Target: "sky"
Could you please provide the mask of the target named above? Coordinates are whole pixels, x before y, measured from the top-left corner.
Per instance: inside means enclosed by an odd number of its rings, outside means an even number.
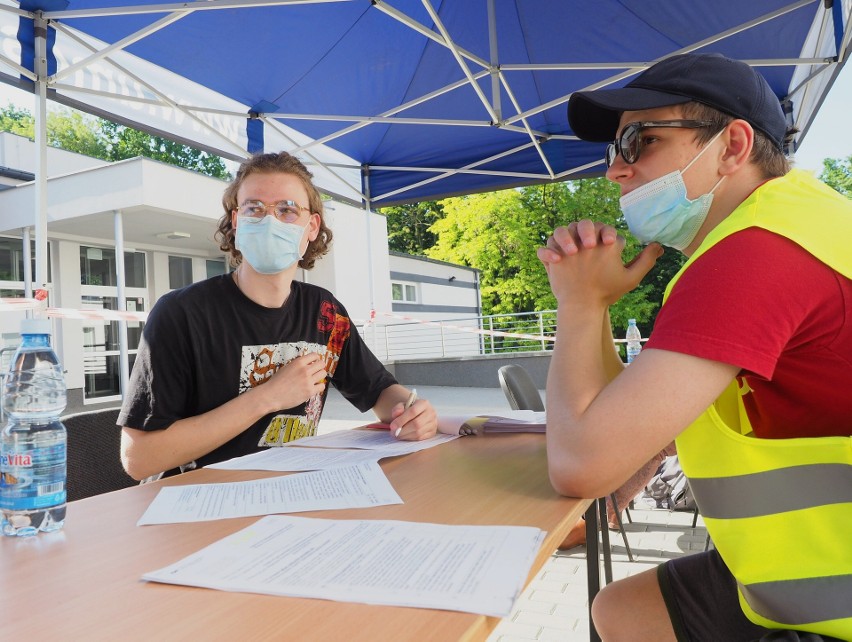
[[[801,169],[811,170],[818,174],[822,171],[824,158],[836,158],[845,159],[852,155],[852,130],[849,113],[852,102],[852,61],[844,67],[831,89],[795,156],[795,166]],[[33,100],[32,95],[4,84],[0,82],[0,107],[4,107],[10,102],[16,106],[33,110]]]
[[[795,156],[795,166],[802,169],[815,170],[818,174],[822,169],[822,161],[826,158],[838,158],[845,159],[852,155],[852,129],[849,125],[850,106],[852,106],[852,63],[847,63],[842,70],[828,94]]]

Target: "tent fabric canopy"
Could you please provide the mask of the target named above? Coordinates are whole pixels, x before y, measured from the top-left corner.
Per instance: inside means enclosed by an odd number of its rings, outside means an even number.
[[[564,109],[572,91],[624,84],[658,58],[690,51],[714,51],[749,62],[764,75],[800,132],[791,152],[802,139],[850,50],[852,1],[698,0],[686,3],[663,0],[390,0],[210,0],[169,4],[146,0],[0,0],[0,80],[26,87],[34,84],[35,34],[46,28],[48,39],[48,92],[55,100],[237,160],[258,149],[290,151],[308,161],[321,188],[343,199],[380,206],[533,183],[601,175],[604,145],[578,141],[569,130]]]

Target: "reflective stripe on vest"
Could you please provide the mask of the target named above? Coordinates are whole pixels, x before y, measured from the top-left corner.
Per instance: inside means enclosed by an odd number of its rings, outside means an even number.
[[[794,580],[784,580],[752,584],[747,586],[738,583],[739,590],[754,610],[768,618],[785,622],[791,625],[806,625],[821,621],[836,620],[849,617],[852,606],[852,575],[844,575]],[[783,612],[776,612],[776,606],[779,602],[785,605]]]
[[[827,504],[852,503],[852,467],[844,464],[811,464],[791,467],[744,475],[714,478],[690,478],[690,487],[700,503],[701,514],[706,518],[731,519],[755,517],[810,508]],[[849,524],[850,543],[852,547],[852,524]]]
[[[738,582],[741,609],[751,621],[768,628],[791,628],[852,640],[852,437],[761,439],[753,437],[740,394],[751,392],[739,391],[735,381],[701,417],[676,438],[679,459],[719,553]],[[678,279],[699,256],[728,235],[749,227],[760,227],[786,237],[847,278],[852,278],[852,252],[839,239],[852,238],[852,204],[803,172],[795,171],[763,184],[709,234],[667,288],[664,302]]]

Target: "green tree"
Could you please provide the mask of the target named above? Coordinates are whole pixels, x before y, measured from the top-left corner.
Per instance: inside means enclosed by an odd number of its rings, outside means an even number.
[[[444,217],[433,224],[431,230],[437,237],[436,244],[425,252],[429,257],[478,268],[481,273],[481,294],[484,314],[512,313],[534,310],[538,299],[542,296],[541,279],[535,279],[535,249],[540,243],[540,237],[535,231],[534,219],[522,204],[520,192],[515,190],[501,191],[450,198],[443,201]]]
[[[106,158],[107,151],[105,142],[97,129],[100,122],[105,122],[75,111],[57,111],[49,113],[47,118],[48,140],[52,146],[97,158]]]
[[[106,147],[98,132],[98,119],[84,115],[79,112],[64,109],[48,112],[46,125],[48,145],[98,158],[106,159]],[[5,131],[26,137],[32,140],[35,136],[34,117],[29,111],[10,105],[0,111],[0,131]]]
[[[852,155],[844,159],[823,159],[823,170],[819,177],[824,182],[848,198],[852,198]]]
[[[227,180],[231,178],[222,158],[173,141],[165,138],[151,135],[132,128],[101,119],[100,124],[100,134],[106,145],[106,160],[115,161],[141,156],[168,163],[207,175]]]
[[[430,257],[474,267],[480,270],[483,314],[503,314],[553,309],[556,305],[543,267],[536,255],[536,249],[544,244],[555,227],[586,218],[614,225],[626,237],[625,262],[634,257],[642,247],[626,229],[618,204],[619,188],[602,177],[566,183],[556,183],[448,199],[443,202],[445,216],[430,228],[437,236],[436,244],[425,253]],[[616,337],[622,334],[629,318],[636,318],[647,332],[659,307],[665,285],[682,263],[680,255],[671,249],[640,285],[611,307],[610,314]]]
[[[8,132],[33,139],[34,137],[34,119],[31,113],[26,110],[17,108],[10,103],[0,111],[0,131]]]
[[[222,159],[214,155],[160,137],[152,136],[138,130],[63,108],[50,111],[47,117],[47,139],[49,145],[104,160],[113,161],[142,156],[196,171],[217,178],[230,179],[230,175]],[[30,112],[10,104],[0,110],[0,131],[6,131],[34,139],[34,117]]]
[[[434,233],[430,231],[430,227],[444,215],[442,203],[434,200],[382,208],[378,212],[386,216],[387,222],[389,250],[420,256],[426,255],[426,250],[434,245],[437,239]]]

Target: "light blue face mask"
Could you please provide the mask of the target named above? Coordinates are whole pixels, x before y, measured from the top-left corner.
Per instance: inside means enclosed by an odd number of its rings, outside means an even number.
[[[708,143],[683,170],[677,170],[651,181],[620,198],[620,205],[630,232],[641,242],[645,244],[655,241],[682,251],[692,242],[706,218],[713,200],[713,192],[724,179],[724,175],[709,192],[693,200],[687,199],[687,189],[683,179],[683,173],[712,145],[725,129],[715,135]]]
[[[262,274],[276,274],[290,267],[302,258],[303,254],[300,247],[307,228],[295,224],[278,221],[274,216],[268,215],[261,218],[238,216],[235,239],[235,247],[254,270]]]

